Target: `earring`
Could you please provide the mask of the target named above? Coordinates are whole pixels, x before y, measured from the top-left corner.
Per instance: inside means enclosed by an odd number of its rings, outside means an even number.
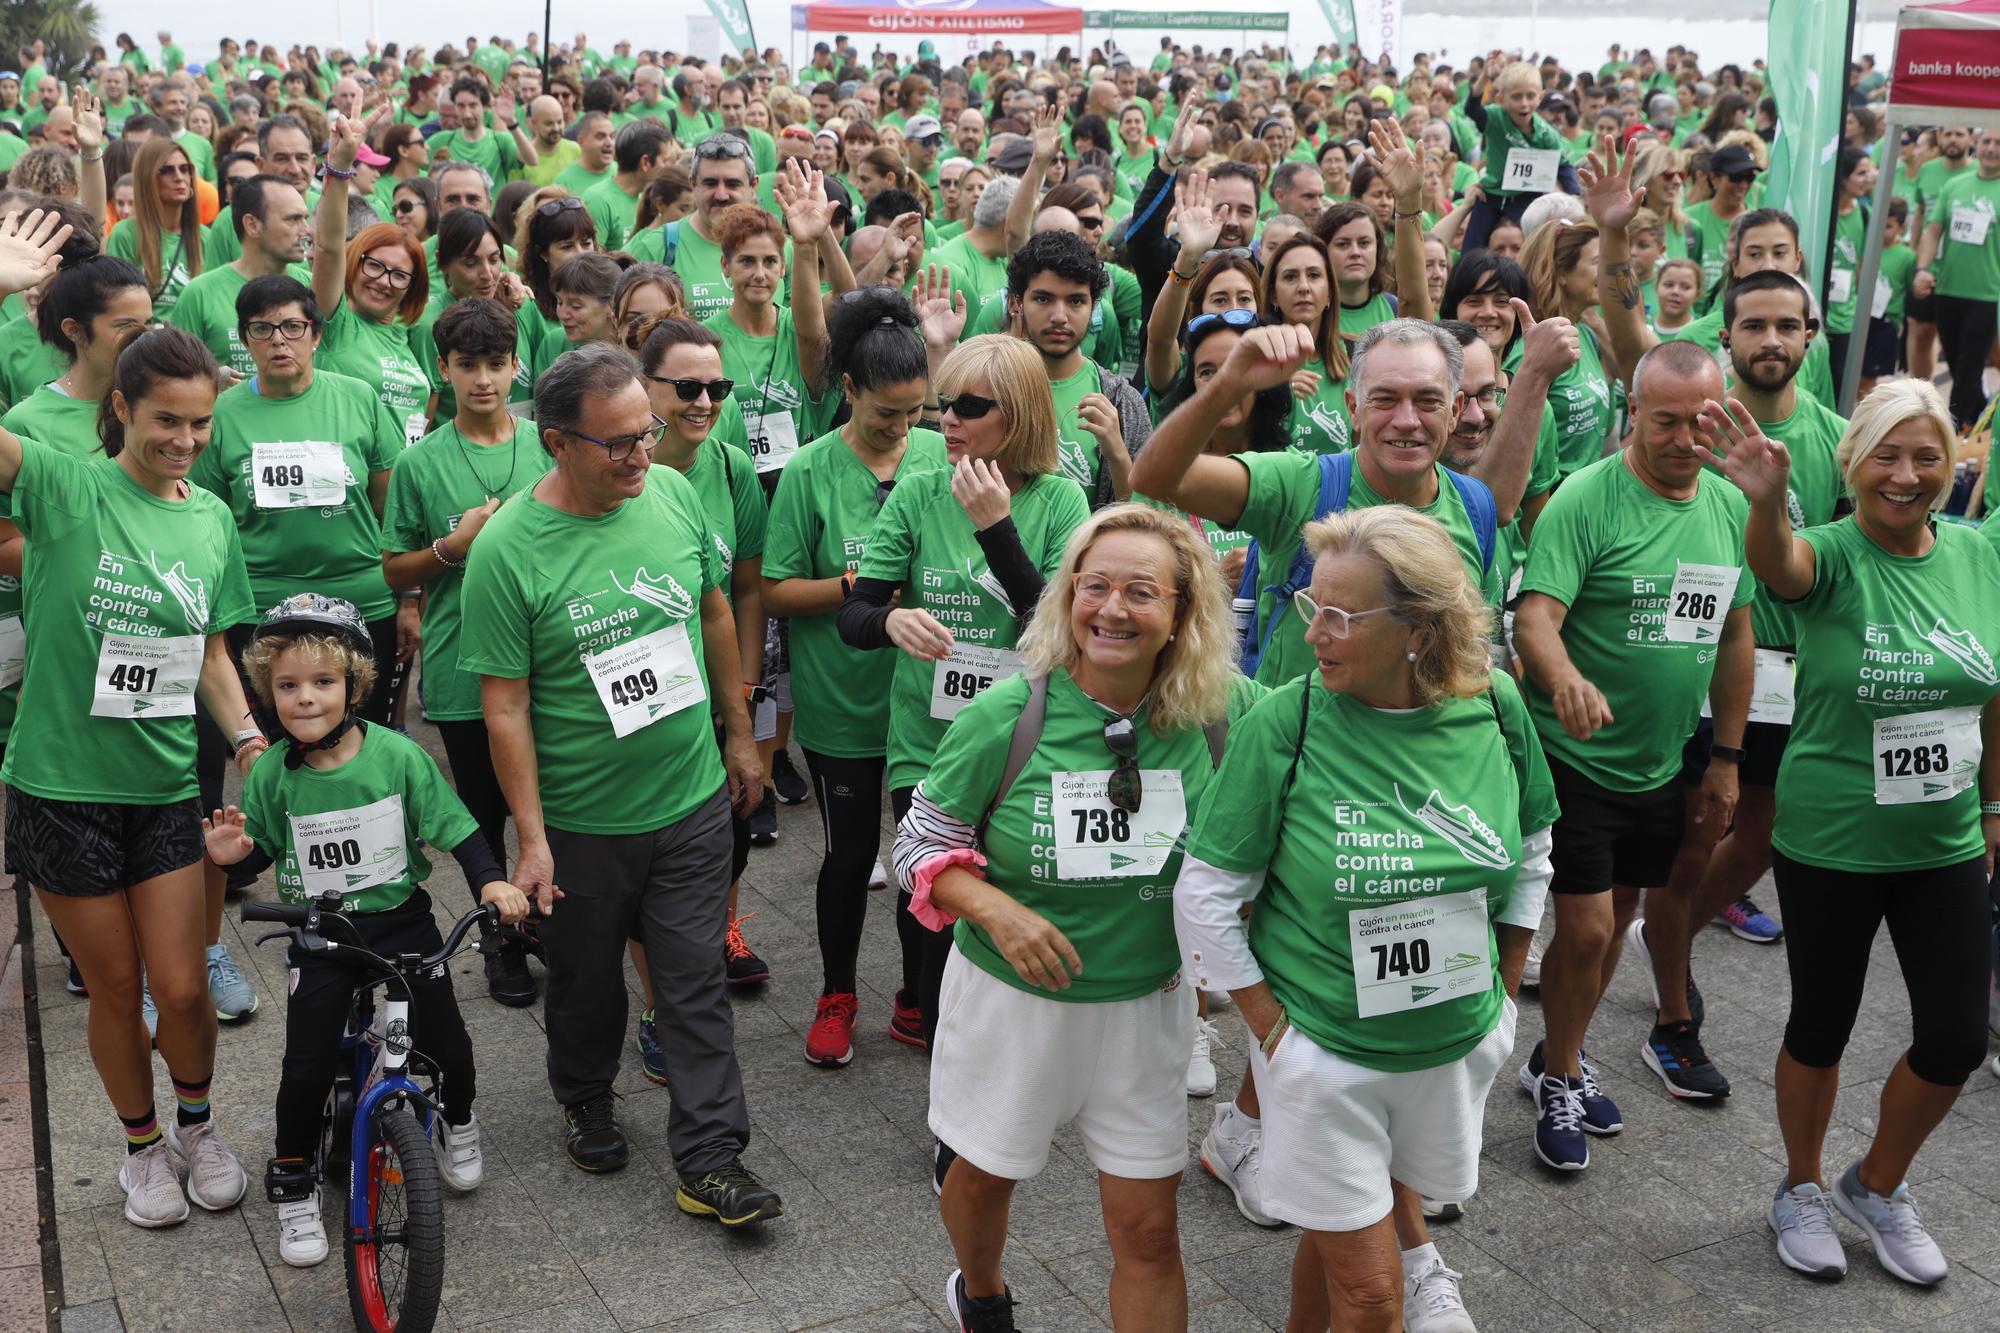
[[[1175,641],[1178,636],[1170,633],[1169,637],[1168,642],[1171,643]]]
[[[1408,660],[1413,663],[1417,660],[1417,654],[1413,651],[1409,651],[1406,655]]]

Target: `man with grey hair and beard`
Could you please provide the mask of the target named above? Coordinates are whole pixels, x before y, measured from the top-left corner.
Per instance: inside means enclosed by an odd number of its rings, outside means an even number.
[[[678,1177],[677,1207],[734,1228],[782,1215],[782,1201],[741,1165],[750,1127],[725,984],[724,943],[732,851],[731,804],[746,816],[763,790],[722,569],[697,492],[677,471],[650,463],[662,431],[632,357],[609,344],[592,344],[560,356],[536,383],[535,418],[552,465],[545,476],[488,520],[465,571],[463,668],[480,676],[495,769],[522,840],[515,881],[543,912],[549,1085],[562,1108],[568,1156],[582,1171],[611,1172],[625,1167],[630,1150],[612,1112],[628,1003],[621,969],[628,937],[645,944],[672,1103],[667,1136]]]

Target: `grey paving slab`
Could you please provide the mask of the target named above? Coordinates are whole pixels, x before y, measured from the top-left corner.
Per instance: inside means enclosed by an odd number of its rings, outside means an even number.
[[[779,845],[755,851],[742,888],[750,940],[774,967],[773,984],[731,997],[754,1137],[746,1160],[787,1197],[788,1218],[753,1235],[727,1234],[674,1208],[666,1132],[672,1093],[644,1081],[628,1045],[617,1113],[635,1145],[633,1164],[618,1177],[584,1177],[563,1160],[558,1112],[547,1093],[540,1009],[504,1010],[487,1000],[476,960],[460,960],[453,978],[477,1053],[488,1178],[479,1192],[447,1201],[448,1276],[441,1328],[513,1333],[649,1330],[755,1333],[808,1328],[870,1333],[941,1329],[952,1255],[930,1188],[927,1062],[884,1032],[900,969],[889,895],[872,897],[861,962],[862,1003],[857,1062],[837,1072],[806,1065],[801,1048],[820,980],[812,910],[819,822],[808,806],[781,809]],[[1515,1052],[1488,1099],[1479,1191],[1462,1220],[1434,1231],[1482,1333],[1602,1329],[1610,1333],[2000,1329],[2000,1084],[1981,1071],[1918,1159],[1910,1180],[1955,1269],[1938,1291],[1915,1291],[1882,1274],[1859,1234],[1841,1221],[1853,1272],[1833,1287],[1799,1280],[1774,1261],[1762,1214],[1785,1163],[1770,1078],[1787,1008],[1786,947],[1757,948],[1710,929],[1697,942],[1695,969],[1709,1002],[1708,1044],[1737,1090],[1723,1105],[1699,1109],[1668,1099],[1637,1057],[1650,1017],[1645,980],[1629,959],[1615,978],[1588,1042],[1629,1129],[1595,1144],[1591,1171],[1558,1179],[1531,1158],[1531,1109],[1512,1077],[1543,1029],[1537,1002],[1523,1002]],[[116,1126],[85,1052],[87,1005],[65,994],[45,920],[34,919],[49,1082],[52,1167],[65,1281],[64,1333],[214,1328],[335,1333],[348,1324],[341,1254],[312,1270],[288,1270],[275,1257],[275,1209],[258,1199],[167,1233],[140,1233],[119,1215]],[[1062,1134],[1043,1174],[1016,1192],[1006,1264],[1024,1331],[1103,1333],[1110,1257],[1098,1209],[1096,1176],[1073,1134]],[[1191,1158],[1177,1198],[1195,1330],[1246,1333],[1283,1327],[1296,1232],[1253,1228]],[[227,1136],[254,1177],[268,1152],[286,980],[280,949],[255,949],[231,917],[224,937],[263,998],[262,1013],[220,1035],[215,1102]],[[1866,1148],[1881,1081],[1909,1039],[1901,974],[1880,939],[1825,1154],[1831,1172]],[[1233,1092],[1244,1061],[1244,1033],[1232,1010],[1217,1011],[1221,1096]],[[448,860],[431,884],[441,922],[470,901]],[[1215,1102],[1190,1101],[1189,1143],[1198,1144]],[[629,1027],[642,1001],[628,965]]]

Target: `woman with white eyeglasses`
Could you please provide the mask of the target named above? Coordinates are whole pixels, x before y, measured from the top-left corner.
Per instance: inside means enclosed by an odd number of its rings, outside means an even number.
[[[930,925],[954,925],[931,1064],[929,1125],[952,1155],[940,1154],[942,1213],[958,1262],[944,1293],[958,1328],[1012,1328],[1001,1260],[1013,1191],[1045,1166],[1054,1134],[1073,1122],[1099,1178],[1104,1222],[1113,1257],[1108,1304],[1117,1330],[1186,1330],[1189,1310],[1177,1237],[1176,1192],[1188,1153],[1184,1080],[1196,1002],[1183,980],[1171,899],[1184,832],[1214,780],[1233,683],[1222,585],[1205,542],[1188,523],[1154,508],[1125,503],[1104,508],[1075,530],[1018,645],[1022,669],[965,704],[938,747],[898,828],[895,872],[913,891],[912,910]]]
[[[1392,1213],[1393,1181],[1436,1199],[1466,1199],[1476,1189],[1484,1099],[1513,1044],[1515,1009],[1504,988],[1491,921],[1519,896],[1545,892],[1556,798],[1537,736],[1511,676],[1488,672],[1489,611],[1446,529],[1425,515],[1395,504],[1336,513],[1305,527],[1313,577],[1294,599],[1317,669],[1275,689],[1235,728],[1211,797],[1193,828],[1173,900],[1190,984],[1230,992],[1259,1046],[1251,1056],[1262,1104],[1261,1209],[1306,1231],[1293,1275],[1291,1327],[1381,1332],[1401,1328],[1402,1304],[1456,1296],[1457,1277],[1428,1246],[1400,1255]]]

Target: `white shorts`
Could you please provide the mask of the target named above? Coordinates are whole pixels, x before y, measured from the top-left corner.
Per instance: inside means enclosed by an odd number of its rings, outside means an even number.
[[[1195,1009],[1194,991],[1177,976],[1164,990],[1120,1002],[1070,1003],[1034,995],[989,974],[953,947],[943,976],[936,1038],[932,1045],[929,1126],[938,1138],[981,1170],[1006,1179],[1029,1179],[1043,1170],[1057,1130],[1074,1120],[1092,1163],[1103,1173],[1130,1179],[1161,1179],[1182,1172],[1187,1161],[1188,1117],[1185,1083]]]
[[[1295,1028],[1286,1032],[1268,1059],[1253,1045],[1262,1110],[1263,1142],[1260,1178],[1264,1210],[1272,1216],[1310,1230],[1336,1232],[1360,1230],[1378,1222],[1392,1211],[1392,1178],[1431,1198],[1464,1200],[1476,1192],[1485,1100],[1497,1073],[1513,1049],[1517,1010],[1507,1000],[1499,1023],[1477,1047],[1455,1062],[1432,1069],[1392,1073],[1362,1067],[1330,1053]]]

